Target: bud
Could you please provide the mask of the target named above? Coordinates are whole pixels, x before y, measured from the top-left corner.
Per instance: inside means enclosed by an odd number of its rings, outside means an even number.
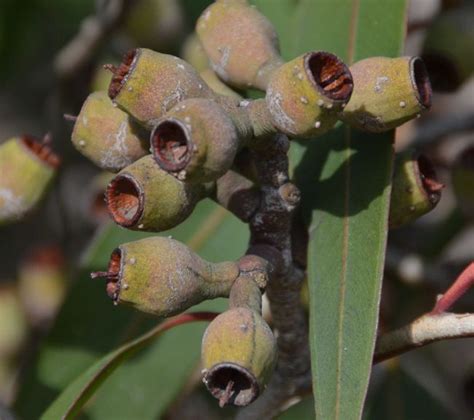
[[[35,249],[19,267],[18,284],[19,295],[31,324],[41,327],[53,320],[53,319],[64,299],[66,291],[66,278],[65,273],[64,258],[60,249],[55,246],[43,246],[43,247]]]
[[[133,50],[126,54],[122,62],[118,68],[111,67],[114,73],[108,92],[110,97],[118,106],[129,114],[140,123],[150,128],[154,126],[157,120],[178,103],[188,98],[207,97],[213,97],[213,93],[194,69],[189,64],[177,57],[159,53],[146,49],[141,48]]]
[[[446,92],[452,92],[459,88],[474,72],[474,28],[473,24],[474,14],[474,6],[465,1],[465,6],[459,7],[453,10],[441,14],[433,23],[429,25],[424,43],[422,57],[425,63],[433,85],[433,89]]]
[[[108,211],[115,222],[120,225],[129,229],[158,232],[170,229],[180,224],[190,215],[198,201],[206,195],[206,187],[200,184],[190,184],[181,182],[173,176],[164,171],[157,165],[152,156],[148,155],[122,170],[109,184],[106,190],[106,199]]]
[[[166,171],[172,173],[180,179],[189,182],[205,182],[212,181],[220,177],[231,167],[239,145],[236,129],[232,121],[225,111],[213,101],[204,99],[189,99],[176,106],[158,122],[151,134],[151,146],[153,155],[157,163]]]
[[[92,273],[92,277],[105,277],[107,281],[107,293],[115,302],[130,305],[141,311],[154,314],[160,317],[166,317],[177,314],[205,300],[228,296],[231,286],[239,274],[239,269],[237,264],[233,262],[211,263],[202,259],[187,247],[179,242],[170,238],[160,237],[152,237],[121,245],[112,252],[107,272],[100,272]]]
[[[270,75],[283,63],[279,53],[278,38],[273,26],[267,18],[245,1],[228,0],[216,2],[211,5],[203,12],[196,25],[196,31],[212,64],[212,68],[222,80],[234,86],[242,88],[253,87],[262,90],[266,90]]]
[[[84,103],[75,123],[71,139],[76,149],[102,169],[113,172],[117,172],[149,152],[146,132],[134,122],[130,118],[126,113],[115,107],[105,92],[96,92],[89,95]]]
[[[441,189],[445,186],[438,182],[434,169],[430,161],[424,156],[411,151],[407,151],[397,156],[395,163],[392,184],[391,202],[390,207],[389,228],[396,228],[407,224],[413,221],[432,210],[436,206],[440,199],[441,195]]]
[[[424,110],[430,108],[432,91],[427,71],[423,62],[419,57],[402,57],[396,58],[372,57],[359,61],[350,67],[354,81],[354,89],[351,99],[344,109],[341,119],[354,127],[366,131],[375,133],[391,130],[416,117]]]
[[[320,135],[331,129],[337,121],[338,113],[349,100],[352,93],[353,83],[351,74],[347,66],[334,55],[326,52],[309,52],[283,65],[272,75],[266,94],[266,103],[274,124],[280,131],[290,136],[299,137],[311,137]]]
[[[24,136],[10,139],[0,146],[0,166],[1,170],[0,185],[0,225],[14,222],[23,218],[38,205],[50,186],[59,164],[59,158],[46,143],[40,141],[30,136]]]
[[[460,208],[467,217],[472,219],[474,216],[474,146],[470,146],[463,150],[454,163],[452,170],[452,182],[454,191]]]
[[[202,363],[204,370],[203,380],[212,395],[220,400],[221,407],[228,403],[238,406],[245,406],[251,403],[262,393],[267,382],[273,371],[277,356],[275,339],[271,330],[259,313],[246,307],[236,307],[221,314],[210,323],[203,337],[202,346]]]

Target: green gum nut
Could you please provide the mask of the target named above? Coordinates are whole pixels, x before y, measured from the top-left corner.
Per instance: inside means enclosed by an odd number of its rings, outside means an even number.
[[[205,300],[228,296],[232,285],[239,274],[239,269],[237,264],[233,262],[211,263],[202,259],[187,247],[179,242],[170,238],[162,237],[152,237],[121,245],[112,252],[107,272],[100,272],[92,273],[92,277],[105,277],[107,281],[106,289],[109,296],[117,303],[127,304],[141,311],[164,317],[175,315]]]
[[[412,222],[433,209],[439,201],[441,196],[441,191],[444,186],[437,181],[436,174],[430,161],[424,156],[410,150],[397,156],[395,163],[392,184],[389,224],[389,228],[397,228]]]
[[[354,89],[350,100],[342,112],[341,119],[353,127],[365,131],[377,133],[391,130],[416,117],[423,111],[430,108],[432,94],[430,81],[423,61],[418,57],[402,57],[396,58],[372,57],[357,62],[350,67],[354,82]]]
[[[203,337],[202,348],[203,381],[212,395],[220,401],[220,405],[231,404],[238,406],[246,406],[255,400],[263,391],[273,371],[277,356],[275,339],[271,330],[258,312],[246,307],[236,307],[221,314],[210,323]]]
[[[441,14],[433,23],[429,25],[423,48],[422,57],[426,64],[428,72],[430,76],[434,90],[449,92],[456,91],[474,72],[474,7],[465,2],[465,6]]]
[[[152,51],[148,49],[140,48],[128,52],[119,67],[112,69],[114,73],[108,92],[110,97],[118,106],[129,114],[142,125],[152,128],[161,117],[178,103],[188,98],[213,97],[213,93],[193,67],[180,58]]]
[[[105,196],[108,210],[110,215],[116,223],[128,229],[159,232],[170,229],[180,224],[190,215],[198,201],[206,195],[206,187],[200,184],[193,184],[183,183],[163,170],[157,165],[152,156],[148,155],[122,170],[108,185]]]
[[[278,37],[270,21],[257,10],[245,1],[235,0],[213,2],[201,15],[196,26],[196,31],[211,62],[213,69],[221,79],[233,86],[243,88],[252,87],[262,90],[266,90],[269,76],[283,63],[279,53]]]
[[[133,122],[127,114],[113,105],[106,92],[94,92],[88,96],[75,122],[71,138],[73,144],[78,151],[93,162],[99,167],[110,172],[117,172],[148,153],[148,144],[146,131]]]
[[[320,135],[331,129],[337,121],[339,111],[344,107],[351,97],[353,85],[351,73],[346,65],[334,55],[326,52],[309,52],[281,66],[271,77],[266,94],[266,103],[274,125],[280,131],[292,137],[312,137]]]
[[[34,210],[44,196],[50,186],[59,165],[59,158],[52,151],[48,145],[30,136],[24,136],[20,138],[11,138],[0,146],[0,225],[18,221]]]
[[[474,146],[470,146],[462,151],[458,158],[456,160],[452,168],[451,179],[453,187],[459,206],[465,215],[472,220],[474,217]]]
[[[217,179],[230,169],[238,149],[239,143],[236,129],[231,119],[223,109],[216,102],[206,99],[189,99],[179,104],[163,117],[158,122],[151,134],[151,149],[154,157],[159,166],[164,170],[175,175],[179,179],[188,182],[209,182]]]

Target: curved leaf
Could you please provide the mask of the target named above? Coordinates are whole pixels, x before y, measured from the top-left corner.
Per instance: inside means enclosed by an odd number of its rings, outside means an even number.
[[[140,337],[125,344],[96,362],[68,386],[41,417],[44,420],[55,420],[59,418],[66,419],[74,418],[96,390],[105,380],[123,361],[158,337],[163,332],[176,326],[191,322],[212,320],[217,314],[215,313],[202,312],[183,314],[167,320]]]

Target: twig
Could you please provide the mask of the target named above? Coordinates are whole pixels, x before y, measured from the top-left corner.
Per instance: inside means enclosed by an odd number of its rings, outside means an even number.
[[[285,136],[279,135],[261,149],[257,148],[255,152],[255,161],[262,192],[262,204],[250,223],[251,235],[251,247],[248,251],[269,259],[274,268],[266,292],[270,303],[273,325],[277,333],[278,357],[277,367],[265,392],[251,405],[239,412],[238,419],[252,419],[271,418],[278,414],[282,405],[300,389],[300,382],[307,382],[310,365],[307,320],[301,304],[300,293],[304,273],[292,263],[291,229],[293,212],[299,202],[300,194],[296,186],[289,182],[287,150],[289,146],[288,140]],[[264,253],[258,253],[261,246],[269,246],[277,251],[277,257]]]
[[[459,314],[449,313],[435,314],[429,313],[419,318],[408,325],[396,330],[383,335],[377,341],[374,358],[374,363],[378,363],[384,360],[397,356],[401,354],[437,341],[460,338],[474,337],[474,314]]]
[[[376,346],[374,358],[374,364],[379,362],[411,350],[431,343],[437,341],[458,338],[474,337],[474,314],[457,314],[445,312],[474,285],[474,263],[471,263],[457,278],[448,290],[436,303],[432,311],[420,317],[408,325],[379,337]]]
[[[108,37],[122,22],[134,0],[107,0],[96,14],[88,17],[82,22],[81,27],[76,36],[57,54],[54,64],[55,71],[60,78],[67,79],[72,77],[88,63],[91,61],[97,50]]]

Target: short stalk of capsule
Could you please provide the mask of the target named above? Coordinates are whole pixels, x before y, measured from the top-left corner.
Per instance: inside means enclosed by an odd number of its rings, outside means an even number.
[[[124,168],[148,153],[147,138],[147,132],[131,120],[127,113],[115,107],[105,92],[96,92],[89,95],[75,121],[71,139],[76,149],[102,169],[112,172],[117,172]]]
[[[397,156],[395,163],[394,172],[392,183],[392,191],[390,208],[389,225],[390,228],[396,228],[407,224],[417,219],[433,209],[439,201],[441,196],[441,191],[444,186],[438,182],[434,169],[430,161],[426,157],[410,150]]]
[[[1,170],[0,185],[0,225],[18,221],[35,209],[45,195],[53,180],[60,162],[58,157],[51,149],[49,145],[30,136],[11,138],[0,146],[0,166]]]
[[[353,64],[350,68],[354,81],[354,90],[351,98],[341,114],[341,119],[353,127],[365,131],[377,133],[391,130],[416,117],[423,111],[431,107],[431,84],[423,61],[418,57],[400,57],[396,58],[376,57],[371,57]]]

